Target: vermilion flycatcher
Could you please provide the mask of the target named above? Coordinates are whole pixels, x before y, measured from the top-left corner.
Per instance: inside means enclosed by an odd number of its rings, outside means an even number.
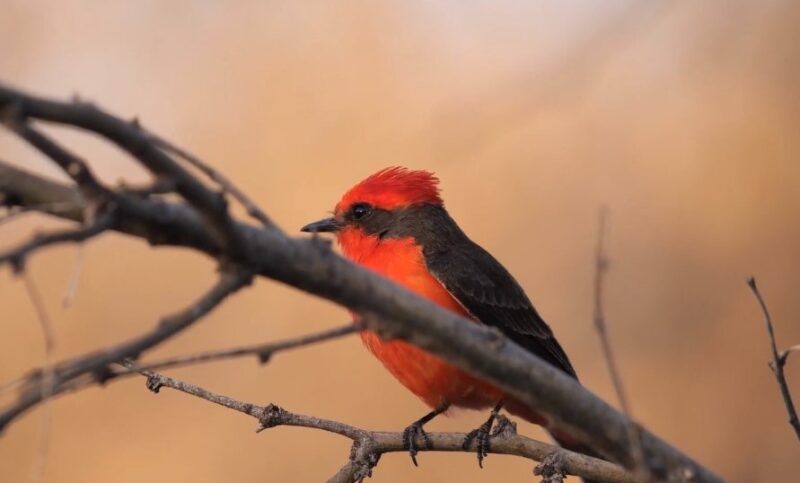
[[[573,377],[577,378],[571,363],[549,327],[539,315],[517,281],[491,254],[469,239],[445,210],[438,188],[438,180],[431,172],[392,167],[373,174],[347,191],[335,208],[334,216],[302,227],[303,232],[334,232],[346,257],[465,317],[497,328],[513,341]],[[479,464],[488,451],[492,425],[501,408],[546,428],[549,423],[537,411],[508,396],[501,390],[468,374],[437,357],[403,341],[384,341],[372,331],[362,331],[361,337],[368,348],[400,382],[434,409],[404,430],[404,442],[416,465],[416,436],[429,445],[423,425],[452,406],[476,409],[493,408],[490,418],[480,427],[470,433],[464,443],[465,450],[476,440]],[[563,446],[585,453],[590,452],[567,435],[554,432],[554,436]]]

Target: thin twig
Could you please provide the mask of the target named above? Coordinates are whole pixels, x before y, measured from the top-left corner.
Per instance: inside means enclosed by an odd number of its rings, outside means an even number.
[[[363,323],[357,322],[332,329],[273,342],[237,348],[214,351],[210,351],[168,358],[152,362],[138,364],[137,370],[123,369],[109,369],[103,382],[111,381],[133,375],[142,370],[155,370],[180,367],[251,355],[257,356],[262,363],[266,363],[277,353],[339,338],[362,330]],[[29,374],[10,381],[0,386],[0,394],[7,392],[19,387],[36,383],[41,377],[42,369],[33,369]],[[86,378],[69,388],[70,391],[97,385],[97,378]],[[69,362],[57,364],[57,367],[69,366]]]
[[[147,377],[147,388],[155,392],[165,387],[174,389],[248,415],[257,419],[259,423],[258,431],[278,426],[293,426],[317,429],[340,435],[352,440],[356,446],[363,446],[378,456],[383,453],[408,451],[404,448],[402,432],[369,431],[336,421],[294,413],[272,404],[262,406],[240,401],[230,397],[214,393],[196,385],[144,369],[130,361],[124,361],[123,365]],[[515,434],[504,434],[493,437],[490,449],[491,453],[517,455],[539,462],[550,454],[558,453],[561,457],[565,469],[568,473],[601,481],[627,483],[634,481],[633,477],[620,467],[611,463],[567,450]],[[463,449],[464,433],[428,433],[432,445],[421,450],[440,451],[474,451],[470,448]]]
[[[77,249],[73,266],[70,274],[62,301],[62,306],[66,308],[72,305],[76,296],[78,284],[79,283],[83,265],[85,252],[85,244],[80,244]]]
[[[246,356],[256,356],[261,363],[266,363],[275,353],[342,337],[362,330],[362,324],[351,323],[346,325],[324,331],[275,342],[221,350],[203,352],[181,356],[172,357],[153,362],[140,364],[137,370],[160,370],[228,359]],[[126,374],[123,372],[114,372],[114,376]]]
[[[15,270],[21,270],[28,255],[37,250],[48,246],[65,243],[79,243],[84,242],[110,229],[114,226],[114,216],[109,213],[100,215],[92,224],[76,229],[66,229],[43,234],[37,235],[28,241],[16,247],[0,253],[0,266],[6,263],[10,263]]]
[[[58,165],[78,186],[83,194],[89,199],[98,200],[107,196],[109,192],[98,180],[84,160],[60,146],[47,136],[33,127],[23,118],[13,115],[5,120],[5,125]]]
[[[45,475],[50,445],[51,423],[51,406],[48,401],[52,395],[54,390],[55,378],[53,362],[53,355],[55,350],[56,340],[52,322],[47,312],[37,287],[29,273],[23,270],[21,274],[28,297],[37,315],[43,336],[44,344],[44,362],[42,372],[41,397],[43,401],[42,414],[40,429],[40,445],[31,475],[31,482],[41,482]]]
[[[89,353],[62,364],[56,365],[52,395],[71,389],[70,383],[81,376],[92,374],[102,383],[108,375],[108,366],[113,363],[131,357],[135,358],[185,329],[210,312],[229,296],[250,283],[253,275],[251,271],[233,267],[223,271],[219,280],[202,297],[185,309],[173,315],[164,317],[154,329],[123,343],[101,350]],[[0,412],[0,431],[12,420],[38,403],[42,401],[41,381],[34,377],[15,403]]]
[[[630,422],[628,426],[628,435],[630,447],[636,470],[637,475],[644,480],[651,480],[649,466],[646,461],[639,428],[632,418],[630,406],[618,368],[608,333],[604,315],[603,300],[604,277],[608,270],[609,262],[605,252],[605,239],[607,232],[608,211],[606,207],[601,207],[598,214],[598,232],[595,250],[594,295],[594,308],[593,315],[594,325],[599,337],[604,358],[612,381],[613,387],[623,413],[627,416]]]
[[[786,360],[786,356],[781,356],[778,352],[772,321],[766,304],[758,288],[754,277],[748,277],[747,283],[756,298],[763,313],[766,327],[770,343],[770,347],[772,359],[770,365],[775,375],[789,418],[789,423],[794,430],[799,441],[800,439],[800,423],[784,373],[784,368]]]
[[[220,186],[226,192],[231,194],[246,210],[249,216],[257,220],[266,228],[276,228],[276,226],[262,210],[241,190],[225,176],[220,172],[191,153],[148,131],[148,135],[154,143],[154,144],[167,152],[175,155],[184,160],[199,170]]]
[[[116,192],[121,214],[120,231],[144,238],[153,243],[189,247],[252,269],[259,274],[328,299],[359,313],[373,313],[378,316],[369,329],[392,335],[444,359],[458,367],[490,382],[528,406],[537,407],[548,420],[591,444],[592,448],[614,460],[631,464],[630,440],[624,435],[630,420],[567,376],[491,330],[453,313],[337,256],[329,247],[304,239],[289,238],[277,230],[267,230],[235,221],[228,212],[225,197],[208,187],[131,123],[109,114],[88,103],[50,101],[0,84],[0,110],[15,110],[22,119],[59,123],[83,129],[102,136],[125,150],[156,177],[174,181],[175,190],[188,203],[171,203],[153,199],[127,198]],[[649,455],[659,459],[659,469],[666,473],[678,468],[689,470],[697,482],[717,482],[720,478],[650,432],[642,430],[642,438]],[[16,200],[27,199],[35,202],[74,199],[69,188],[58,187],[57,194],[41,193],[47,183],[0,165],[0,189],[13,194]],[[15,411],[0,414],[0,426],[37,402],[15,406]],[[154,335],[150,333],[126,349],[150,347]],[[64,216],[74,220],[83,220],[83,213],[70,212]],[[105,366],[94,366],[99,360],[94,357],[89,362],[102,376]],[[487,341],[493,341],[492,350],[487,350]]]

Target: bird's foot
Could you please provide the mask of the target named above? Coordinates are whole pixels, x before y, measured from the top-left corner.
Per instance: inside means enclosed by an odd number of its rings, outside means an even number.
[[[416,456],[420,447],[417,443],[418,436],[422,441],[424,449],[430,449],[432,445],[431,439],[430,438],[423,428],[423,423],[418,421],[408,426],[403,432],[403,444],[405,449],[407,449],[414,465],[418,466]]]
[[[476,429],[468,433],[464,440],[462,446],[464,450],[469,450],[475,441],[476,445],[475,451],[476,450],[479,467],[482,467],[482,461],[488,454],[490,450],[490,438],[492,434],[492,426],[494,422],[494,418],[491,418]]]

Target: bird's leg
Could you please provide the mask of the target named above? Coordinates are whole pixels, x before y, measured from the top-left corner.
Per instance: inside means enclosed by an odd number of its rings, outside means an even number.
[[[424,447],[428,450],[431,446],[431,440],[423,428],[423,425],[427,423],[435,417],[448,409],[450,403],[443,403],[427,414],[407,427],[403,432],[403,442],[404,448],[408,450],[414,465],[418,466],[416,455],[418,452],[418,447],[415,439],[419,436],[423,439]]]
[[[476,449],[479,466],[482,468],[482,459],[487,456],[490,448],[490,439],[492,427],[498,415],[504,404],[502,399],[492,410],[488,419],[480,426],[466,435],[463,444],[463,449],[468,451],[474,440],[477,441]]]

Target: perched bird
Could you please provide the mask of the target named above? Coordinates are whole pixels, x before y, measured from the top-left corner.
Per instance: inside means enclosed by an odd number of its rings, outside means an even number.
[[[334,216],[303,226],[303,232],[333,232],[347,259],[371,269],[416,293],[475,322],[496,327],[513,341],[576,379],[576,373],[550,328],[539,315],[517,281],[492,255],[468,238],[446,211],[438,187],[438,179],[429,171],[415,171],[400,167],[390,167],[373,174],[347,191],[335,207]],[[536,411],[491,385],[412,345],[398,340],[385,341],[373,332],[363,331],[361,336],[366,346],[399,381],[434,410],[405,428],[404,443],[416,465],[417,438],[428,444],[423,425],[452,406],[473,409],[493,408],[489,420],[470,433],[464,443],[465,450],[476,441],[479,464],[488,452],[492,427],[501,408],[548,429],[548,421]],[[567,435],[554,432],[554,438],[567,448],[586,453],[590,452]]]

